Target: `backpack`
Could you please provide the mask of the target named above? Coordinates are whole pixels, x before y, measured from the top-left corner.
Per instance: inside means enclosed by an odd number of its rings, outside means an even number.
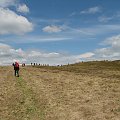
[[[15,67],[19,67],[19,63],[16,62],[15,65]]]

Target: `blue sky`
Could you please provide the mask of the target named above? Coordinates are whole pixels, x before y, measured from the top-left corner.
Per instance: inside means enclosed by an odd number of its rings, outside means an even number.
[[[0,64],[9,64],[16,60],[27,63],[34,62],[38,62],[44,64],[64,64],[78,62],[84,60],[102,60],[106,59],[111,60],[119,59],[120,57],[120,23],[120,7],[119,9],[120,1],[118,0],[59,0],[4,0],[0,0]]]

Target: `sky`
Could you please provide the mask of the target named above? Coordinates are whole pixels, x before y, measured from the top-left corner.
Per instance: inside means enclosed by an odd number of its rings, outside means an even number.
[[[15,61],[19,61],[20,63],[24,63],[28,64],[36,62],[40,64],[48,64],[53,65],[73,63],[84,61],[103,60],[116,60],[120,59],[120,9],[119,4],[120,6],[120,0],[0,0],[0,65],[6,65],[11,64]]]

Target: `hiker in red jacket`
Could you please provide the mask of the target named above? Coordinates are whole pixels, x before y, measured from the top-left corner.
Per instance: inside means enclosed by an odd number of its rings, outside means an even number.
[[[16,62],[14,63],[13,63],[15,74],[15,76],[19,77],[19,64],[20,63]]]

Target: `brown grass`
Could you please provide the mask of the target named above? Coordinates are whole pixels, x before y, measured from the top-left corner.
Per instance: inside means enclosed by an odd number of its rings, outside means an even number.
[[[57,67],[33,67],[29,66],[20,69],[20,77],[18,78],[13,75],[13,67],[0,67],[0,120],[119,120],[120,118],[120,64],[118,60],[113,62],[92,62],[80,63],[67,66]]]

